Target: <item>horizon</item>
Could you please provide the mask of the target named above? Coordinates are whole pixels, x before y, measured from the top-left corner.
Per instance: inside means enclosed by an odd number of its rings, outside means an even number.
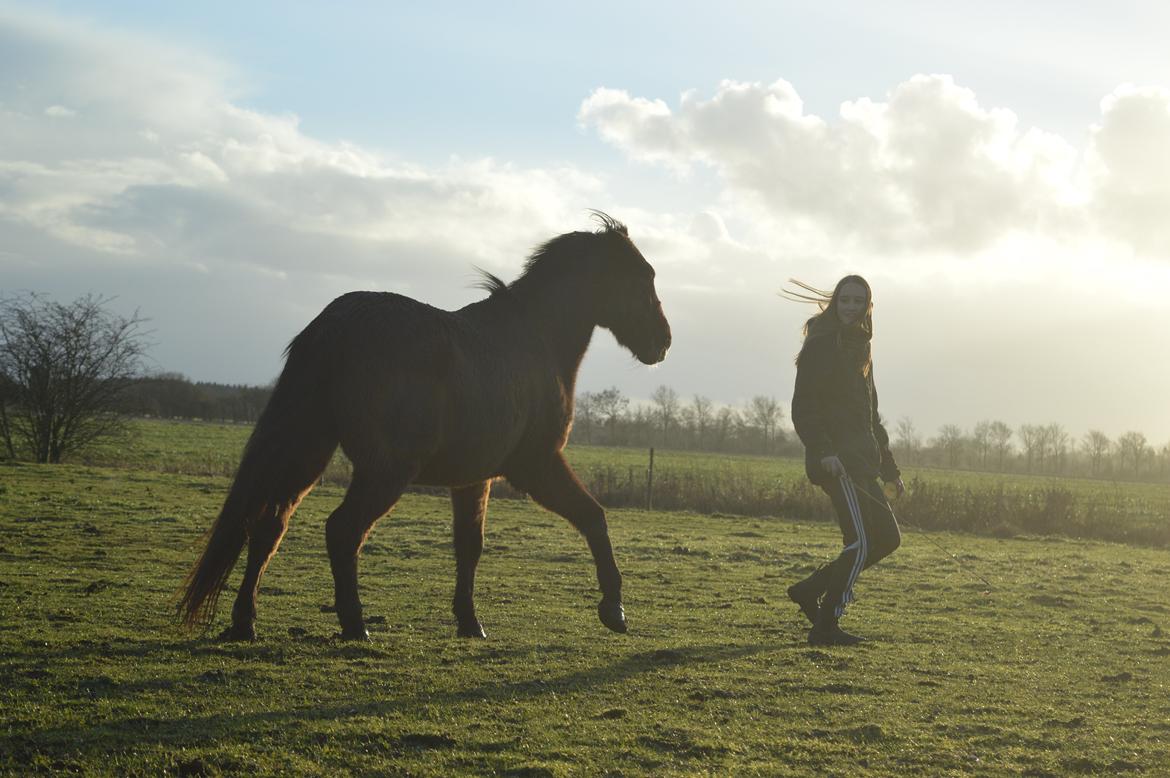
[[[354,288],[396,291],[446,309],[475,301],[474,265],[511,281],[534,246],[560,233],[589,228],[588,208],[600,208],[624,222],[654,268],[676,343],[662,366],[641,367],[607,335],[596,336],[579,373],[578,394],[613,386],[643,404],[658,384],[737,408],[757,394],[779,399],[788,418],[800,326],[809,310],[775,296],[790,277],[823,287],[855,271],[875,289],[875,378],[887,427],[908,416],[925,438],[950,423],[1060,424],[1078,440],[1089,430],[1144,433],[1155,447],[1170,441],[1170,375],[1156,322],[1170,310],[1170,186],[1170,71],[1158,35],[1170,13],[1131,2],[1115,8],[991,3],[976,11],[954,4],[858,9],[843,4],[747,3],[726,14],[698,7],[666,15],[655,3],[622,4],[620,14],[521,6],[490,14],[471,4],[453,10],[356,6],[344,12],[266,4],[141,8],[127,2],[0,6],[0,294],[31,290],[65,301],[90,292],[113,298],[120,314],[139,310],[155,330],[152,362],[195,381],[263,386],[279,374],[282,348],[331,299]],[[598,60],[594,41],[603,35],[613,53]]]
[[[1022,457],[1025,453],[1016,449],[1021,426],[1050,426],[1054,424],[1067,434],[1073,449],[1079,452],[1083,439],[1093,432],[1105,432],[1093,426],[1081,431],[1070,431],[1059,421],[1051,420],[1047,422],[1024,422],[1018,426],[1011,427],[1009,446],[1015,456]],[[919,427],[912,417],[889,419],[883,417],[881,421],[889,434],[893,448],[899,447],[898,425],[902,418],[909,418],[918,437],[916,446],[929,447],[941,445],[939,438],[946,423],[932,432]],[[194,379],[181,373],[162,372],[141,374],[140,380],[179,379],[196,386],[206,385],[228,389],[271,389],[273,381],[265,384],[227,383]],[[747,421],[746,416],[753,398],[759,396],[778,401],[773,395],[754,395],[744,403],[736,405],[703,398],[711,402],[711,410],[715,412],[725,408],[736,411],[741,421]],[[622,415],[628,418],[635,409],[652,412],[656,404],[652,398],[626,396],[623,391],[622,396],[630,403]],[[782,404],[778,430],[793,438],[796,433]],[[677,393],[679,412],[693,406],[696,396]],[[1147,443],[1154,455],[1161,455],[1163,448],[1170,449],[1170,443],[1162,444],[1156,440],[1147,438]],[[165,420],[211,422],[224,421],[216,418],[160,417]],[[1117,435],[1107,435],[1110,443],[1115,445],[1119,436],[1133,432],[1145,434],[1144,430],[1127,430]],[[621,391],[620,387],[613,386],[594,391],[578,392],[575,399],[580,402],[584,393],[595,394],[606,389],[616,388]],[[958,426],[967,440],[974,431],[974,425],[966,427]],[[1003,422],[995,416],[977,420],[974,424]],[[685,419],[676,419],[677,426],[689,429]],[[694,450],[703,451],[709,449],[699,448]],[[589,443],[575,445],[598,445]],[[239,423],[236,418],[230,423]],[[676,391],[677,387],[666,387]]]

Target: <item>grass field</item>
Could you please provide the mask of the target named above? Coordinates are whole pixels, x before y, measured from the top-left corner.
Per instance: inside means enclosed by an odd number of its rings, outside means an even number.
[[[839,534],[825,523],[618,509],[610,512],[612,537],[625,577],[630,634],[611,635],[595,619],[596,588],[585,544],[562,520],[516,499],[493,501],[477,592],[488,641],[457,640],[449,610],[453,573],[447,500],[413,493],[376,528],[362,560],[363,595],[374,641],[358,645],[335,642],[322,521],[340,498],[340,489],[325,485],[307,498],[263,584],[257,644],[223,645],[178,633],[171,620],[171,599],[227,489],[223,476],[77,466],[0,466],[0,770],[7,774],[206,775],[228,774],[609,775],[733,774],[944,775],[1170,774],[1170,560],[1165,550],[1056,538],[1006,539],[931,533],[966,565],[961,568],[922,535],[908,532],[898,554],[863,576],[846,625],[872,639],[855,649],[809,649],[803,623],[783,596],[784,585],[839,549]]]

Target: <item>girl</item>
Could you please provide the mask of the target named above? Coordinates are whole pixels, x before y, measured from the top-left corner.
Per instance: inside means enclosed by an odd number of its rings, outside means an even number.
[[[805,323],[803,344],[796,361],[797,373],[791,411],[792,422],[806,449],[806,474],[830,496],[845,541],[841,554],[786,590],[812,624],[807,641],[813,645],[851,645],[864,640],[839,628],[838,621],[852,597],[852,588],[861,571],[893,552],[900,545],[900,531],[877,478],[895,486],[898,497],[905,490],[889,446],[888,436],[880,421],[873,379],[870,342],[872,335],[872,294],[868,283],[858,275],[842,277],[831,294],[792,280],[809,294],[785,292],[787,298],[817,304],[822,310]]]

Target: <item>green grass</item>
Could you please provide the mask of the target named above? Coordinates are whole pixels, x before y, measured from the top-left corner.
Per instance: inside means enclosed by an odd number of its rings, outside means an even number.
[[[128,437],[102,442],[78,458],[84,464],[202,475],[233,475],[252,427],[242,424],[174,420],[134,419],[130,424]],[[1009,473],[993,473],[931,468],[903,467],[905,480],[980,490],[1002,487],[1010,493],[1029,492],[1057,487],[1081,497],[1120,496],[1136,505],[1151,506],[1161,514],[1170,513],[1170,484],[1118,481]],[[655,470],[660,477],[665,473],[736,473],[758,483],[804,478],[803,459],[687,451],[658,450],[655,454]],[[633,469],[639,478],[644,478],[649,458],[647,449],[620,448],[574,445],[565,450],[571,464],[583,472],[607,467],[617,471]],[[338,453],[337,464],[345,459]]]
[[[134,419],[129,422],[126,437],[100,440],[77,458],[81,463],[167,472],[207,475],[233,475],[244,446],[252,429],[251,425],[207,422],[148,419]]]
[[[262,585],[257,644],[223,645],[179,633],[171,622],[172,597],[228,487],[224,477],[77,466],[0,466],[0,770],[8,774],[203,775],[228,774],[450,774],[573,775],[805,774],[1036,775],[1170,773],[1170,576],[1166,551],[1056,538],[999,539],[942,533],[929,536],[994,585],[990,591],[920,534],[907,533],[902,550],[862,577],[847,626],[873,639],[856,649],[809,649],[803,624],[782,593],[787,583],[839,549],[840,535],[827,523],[610,510],[612,537],[626,581],[630,634],[609,634],[595,619],[596,588],[585,544],[564,521],[521,501],[493,501],[477,598],[488,641],[456,640],[449,610],[453,573],[447,500],[413,493],[376,528],[362,560],[363,595],[374,641],[361,645],[335,642],[335,617],[320,609],[332,599],[322,522],[341,497],[339,488],[323,486],[306,499]]]
[[[104,441],[90,449],[78,459],[85,464],[195,474],[232,475],[251,431],[251,425],[200,421],[149,419],[132,419],[125,438]],[[803,462],[798,460],[746,455],[720,455],[701,452],[656,451],[656,467],[665,470],[697,470],[709,471],[727,467],[745,468],[754,478],[803,475]],[[574,467],[585,469],[608,466],[620,469],[632,467],[644,472],[648,463],[648,450],[589,446],[572,446],[566,451]]]

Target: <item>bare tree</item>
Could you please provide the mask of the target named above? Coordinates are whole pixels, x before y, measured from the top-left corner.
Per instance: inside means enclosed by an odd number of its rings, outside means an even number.
[[[695,394],[691,406],[692,416],[696,429],[698,446],[701,450],[705,443],[706,433],[713,421],[712,401],[707,397]]]
[[[37,462],[55,463],[101,438],[121,431],[125,427],[121,404],[133,380],[140,374],[145,347],[144,319],[137,314],[125,318],[105,310],[110,300],[89,294],[65,305],[33,294],[0,299],[0,430],[8,456],[16,457],[17,449],[27,450]]]
[[[678,441],[679,445],[684,448],[691,448],[695,437],[697,424],[694,415],[694,411],[692,406],[688,404],[680,406],[677,419],[679,430],[683,433]]]
[[[1112,443],[1106,434],[1099,430],[1091,430],[1084,435],[1082,442],[1082,449],[1089,460],[1091,473],[1094,477],[1099,474],[1103,462],[1112,447]]]
[[[961,428],[953,424],[948,424],[941,427],[935,442],[936,446],[946,453],[950,468],[956,467],[965,444],[965,440]]]
[[[1044,428],[1038,425],[1022,424],[1017,431],[1026,461],[1026,472],[1033,472],[1033,463],[1038,457],[1042,464],[1043,458],[1043,453],[1042,449]]]
[[[585,392],[577,396],[575,403],[573,430],[583,430],[586,445],[592,442],[592,432],[595,424],[597,413],[596,395],[590,392]]]
[[[624,414],[629,404],[629,399],[622,394],[621,390],[614,386],[594,394],[598,412],[607,424],[612,424]]]
[[[904,455],[907,463],[916,461],[918,453],[921,448],[922,441],[911,418],[903,415],[897,422],[895,444],[899,450],[899,454]]]
[[[661,384],[650,397],[654,407],[654,416],[661,428],[664,444],[666,441],[670,426],[676,421],[679,409],[679,398],[677,392],[671,387]]]
[[[1047,445],[1047,450],[1051,458],[1051,469],[1058,474],[1062,472],[1066,459],[1069,446],[1070,437],[1061,424],[1051,423],[1045,427],[1045,437]]]
[[[16,454],[12,437],[11,424],[8,411],[9,406],[14,406],[19,395],[19,388],[1,368],[0,371],[0,436],[3,440],[6,455],[9,459],[16,460]]]
[[[651,445],[654,441],[654,435],[656,423],[652,409],[645,405],[638,403],[624,418],[627,431],[624,435],[624,440],[639,445],[644,444]]]
[[[1121,467],[1124,469],[1126,462],[1130,461],[1134,475],[1140,474],[1141,465],[1145,458],[1146,454],[1150,452],[1145,434],[1135,431],[1128,431],[1118,438],[1117,445]]]
[[[775,431],[783,416],[780,404],[774,397],[758,395],[751,399],[745,413],[748,423],[760,430],[763,438],[763,448],[765,453],[771,450],[771,445],[775,435]]]
[[[716,412],[713,426],[716,444],[719,446],[725,445],[739,423],[739,414],[735,409],[728,406],[723,406]]]
[[[616,426],[621,418],[626,412],[630,400],[615,386],[601,391],[593,395],[596,413],[609,431],[609,444],[615,443]]]
[[[1004,469],[1006,457],[1012,451],[1011,439],[1013,435],[1012,429],[1003,421],[991,421],[989,427],[989,433],[991,445],[997,457],[998,469],[1001,473]]]
[[[986,469],[988,457],[992,449],[992,437],[991,422],[986,420],[976,423],[973,429],[971,439],[975,454],[979,460],[980,469]]]
[[[1051,436],[1051,428],[1047,425],[1036,425],[1035,452],[1038,472],[1044,472],[1046,462],[1050,452],[1052,443]]]

